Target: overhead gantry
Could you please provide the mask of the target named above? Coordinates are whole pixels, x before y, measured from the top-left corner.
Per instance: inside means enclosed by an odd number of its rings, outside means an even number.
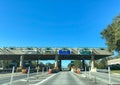
[[[107,48],[36,48],[30,47],[26,48],[16,47],[18,48],[12,47],[6,47],[4,48],[0,48],[0,60],[20,60],[20,68],[24,67],[23,66],[23,61],[26,60],[55,60],[55,68],[57,68],[61,69],[61,60],[82,60],[83,64],[83,67],[85,67],[85,60],[91,60],[91,70],[94,70],[95,66],[94,68],[94,60],[100,59],[106,57],[113,55],[113,52],[109,52]],[[58,61],[60,65],[58,67]]]

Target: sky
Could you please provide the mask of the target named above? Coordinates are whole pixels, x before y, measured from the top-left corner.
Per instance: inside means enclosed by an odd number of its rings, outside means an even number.
[[[113,18],[119,14],[120,14],[120,0],[0,0],[0,47],[9,47],[13,46],[18,47],[65,47],[106,47],[105,42],[106,41],[101,38],[100,32],[107,27],[107,25],[111,23]],[[65,62],[63,63],[67,65]]]

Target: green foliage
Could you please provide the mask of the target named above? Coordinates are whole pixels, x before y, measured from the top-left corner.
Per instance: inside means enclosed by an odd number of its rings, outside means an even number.
[[[68,68],[71,68],[71,66],[75,66],[75,67],[80,68],[82,66],[82,62],[79,60],[75,60],[74,63],[74,65],[73,65],[70,63],[68,64]]]
[[[95,60],[94,62],[94,66],[98,68],[99,66],[99,60]]]
[[[31,65],[32,67],[36,67],[36,61],[31,61]]]
[[[94,62],[94,66],[99,69],[105,69],[107,66],[107,58],[104,58],[100,60],[95,60]],[[91,64],[91,61],[88,63]]]
[[[115,17],[112,23],[113,24],[109,24],[106,29],[105,29],[101,32],[102,38],[106,40],[106,43],[110,51],[115,50],[119,52],[120,50],[120,15],[116,16],[118,17]]]
[[[47,63],[46,66],[51,68],[52,70],[54,68],[54,64],[50,63]]]
[[[68,66],[69,69],[71,67],[71,63],[69,63]]]
[[[120,58],[120,54],[116,56],[116,58]]]
[[[104,58],[100,60],[98,64],[98,68],[101,69],[105,69],[107,66],[107,60],[108,59]]]
[[[112,70],[111,73],[116,73],[120,74],[120,70]]]
[[[82,64],[80,60],[75,60],[74,63],[75,66],[79,68],[83,65]]]

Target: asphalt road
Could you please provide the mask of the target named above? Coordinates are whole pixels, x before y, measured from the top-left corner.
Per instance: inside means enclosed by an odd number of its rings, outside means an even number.
[[[9,83],[10,81],[11,76],[9,75],[5,75],[7,76],[0,77],[0,85],[4,84],[5,83]],[[21,74],[23,73],[19,74],[18,75],[14,74],[13,81],[19,80],[22,79],[26,79],[27,78],[27,74]],[[36,73],[30,73],[29,77],[36,76]],[[43,73],[39,72],[39,76],[40,75]]]
[[[109,78],[108,73],[103,73],[97,72],[94,72],[90,73],[90,74],[103,82],[108,83],[109,82]],[[120,85],[120,75],[118,74],[111,74],[111,83],[114,84],[119,84]]]
[[[31,73],[30,75],[31,79],[30,77],[28,83],[26,80],[27,76],[26,74],[14,75],[13,81],[17,81],[16,80],[18,81],[11,85],[108,85],[108,74],[106,73],[100,73],[96,72],[92,73],[91,71],[90,76],[88,72],[87,73],[83,72],[82,74],[78,74],[67,71],[65,72],[61,72],[54,74],[56,75],[52,74],[42,73],[44,74],[39,73],[39,74],[36,78],[36,73]],[[120,75],[111,75],[111,79],[113,85],[114,84],[120,85]],[[7,77],[0,78],[0,85],[10,85],[8,84],[4,84],[8,82],[9,84],[10,80],[10,76],[5,76]],[[19,79],[22,79],[26,81],[22,81]],[[52,78],[47,79],[49,77],[50,77]],[[51,76],[53,75],[55,75],[52,77]]]
[[[61,72],[57,74],[57,75],[50,79],[39,85],[108,85],[99,81],[95,81],[94,79],[89,79],[85,77],[81,74],[82,75],[78,75],[74,73],[70,72]]]

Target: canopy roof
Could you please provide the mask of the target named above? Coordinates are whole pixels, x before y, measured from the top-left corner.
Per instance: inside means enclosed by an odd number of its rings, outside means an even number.
[[[107,57],[113,55],[113,52],[109,52],[107,48],[41,48],[25,47],[27,48],[23,47],[24,48],[20,47],[22,48],[8,47],[4,47],[6,48],[0,48],[0,59],[15,59],[20,57],[21,56],[25,56],[24,58],[28,60],[28,59],[31,60],[41,59],[42,60],[54,60],[56,55],[60,56],[59,57],[59,59],[66,60],[74,60],[83,59],[90,60],[92,55],[93,56],[94,56],[95,59],[99,59],[105,57]]]

